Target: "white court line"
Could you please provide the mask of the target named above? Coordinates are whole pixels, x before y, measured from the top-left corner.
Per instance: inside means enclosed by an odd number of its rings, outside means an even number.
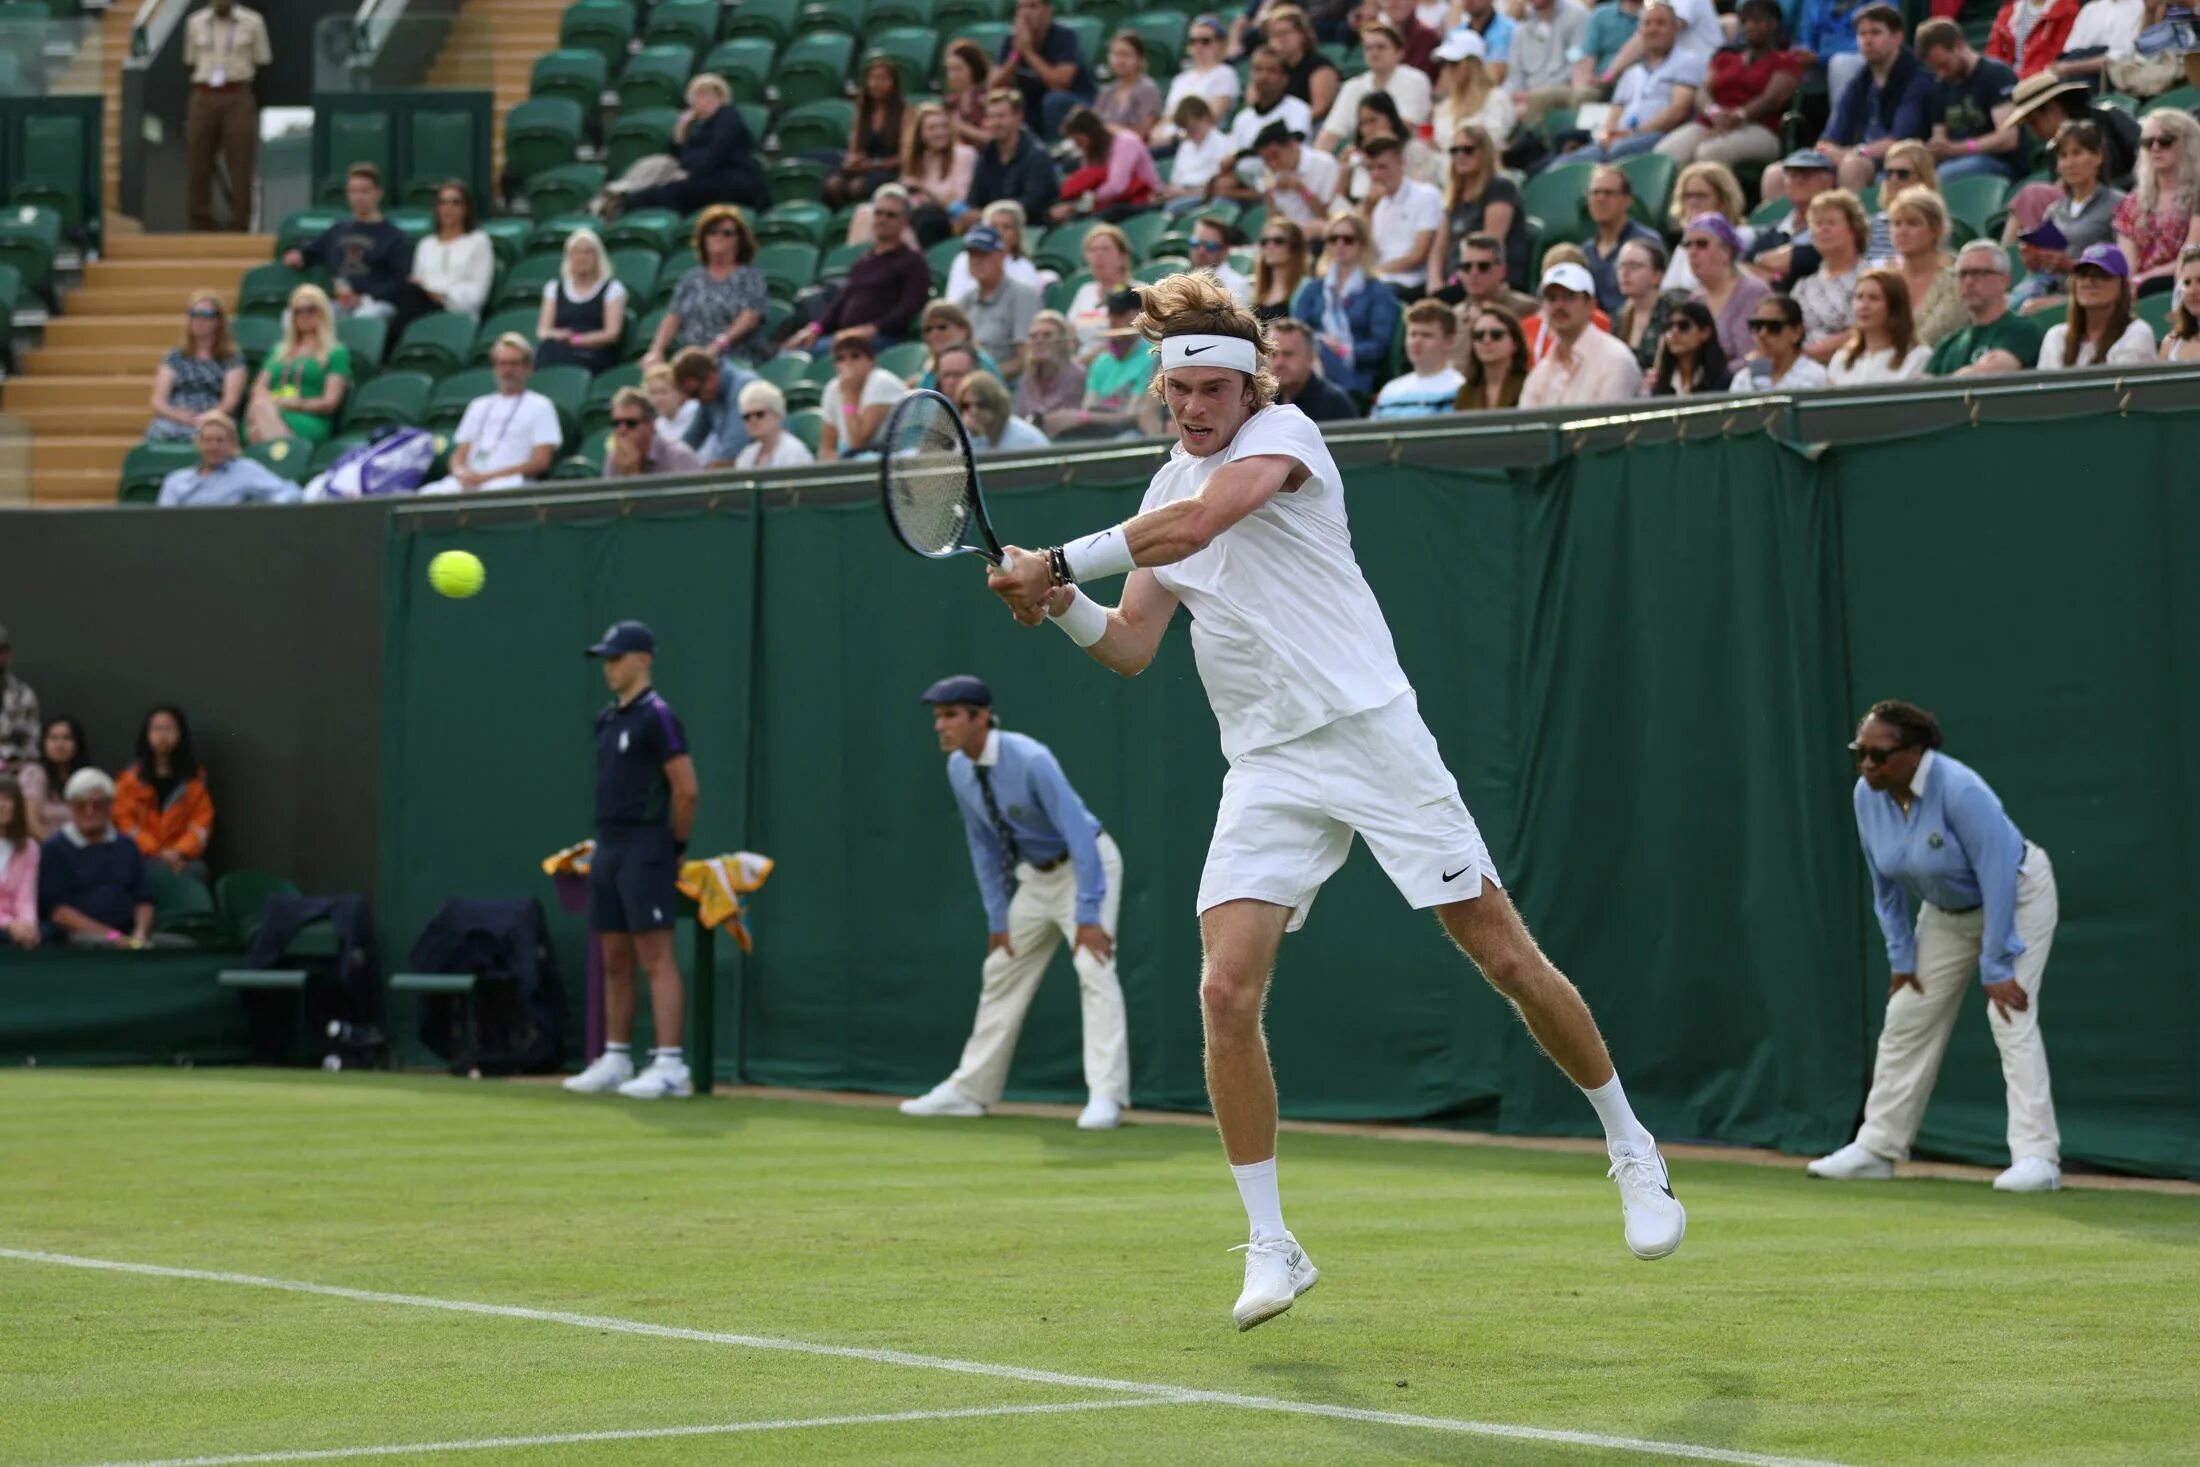
[[[285,1451],[110,1462],[99,1467],[241,1467],[245,1464],[290,1463],[497,1449],[683,1438],[834,1427],[883,1425],[1026,1415],[1059,1414],[1177,1404],[1169,1397],[1115,1398],[1077,1402],[907,1411],[891,1413],[471,1439],[327,1449]]]
[[[1411,1414],[1063,1373],[884,1349],[832,1345],[792,1339],[693,1329],[603,1316],[367,1290],[252,1275],[100,1259],[40,1251],[0,1248],[0,1258],[88,1270],[218,1283],[376,1304],[558,1324],[597,1331],[846,1359],[1067,1388],[1165,1399],[1172,1404],[1207,1404],[1468,1435],[1576,1446],[1747,1467],[1842,1467],[1832,1462],[1649,1439]]]

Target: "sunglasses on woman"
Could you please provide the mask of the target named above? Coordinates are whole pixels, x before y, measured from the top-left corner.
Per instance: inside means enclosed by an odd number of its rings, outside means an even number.
[[[1891,181],[1907,181],[1917,177],[1916,171],[1910,168],[1889,166],[1883,170],[1886,178]]]
[[[1471,333],[1472,339],[1477,342],[1496,342],[1509,340],[1509,333],[1501,328],[1490,328],[1488,329],[1476,329]]]
[[[1882,764],[1912,745],[1906,742],[1884,747],[1867,745],[1853,741],[1846,747],[1857,762],[1870,765]]]
[[[1338,233],[1325,235],[1325,241],[1331,245],[1346,244],[1358,245],[1362,242],[1356,234],[1346,233]]]
[[[1477,156],[1479,152],[1479,145],[1469,144],[1455,144],[1448,149],[1452,157],[1470,157]]]
[[[1279,236],[1264,236],[1259,240],[1262,247],[1277,246],[1287,247],[1292,243],[1288,237],[1277,235]]]
[[[222,313],[219,309],[210,307],[194,307],[189,312],[190,317],[197,319],[220,319]]]
[[[2142,145],[2150,150],[2175,148],[2177,140],[2174,136],[2163,134],[2145,136],[2142,140]]]
[[[1755,334],[1774,333],[1786,329],[1789,323],[1784,319],[1751,319],[1748,324],[1750,331]]]

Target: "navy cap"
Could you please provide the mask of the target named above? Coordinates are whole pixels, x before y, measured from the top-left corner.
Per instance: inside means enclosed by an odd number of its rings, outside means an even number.
[[[1802,149],[1789,153],[1780,166],[1790,171],[1799,169],[1833,172],[1834,165],[1828,156],[1814,149]]]
[[[997,253],[1005,251],[1005,239],[997,229],[987,224],[981,224],[964,235],[964,249],[974,252]]]
[[[586,649],[586,655],[592,657],[611,657],[635,653],[655,653],[655,640],[651,631],[643,622],[636,620],[621,620],[608,628],[600,641]]]
[[[964,704],[991,708],[993,696],[989,687],[983,680],[973,675],[962,674],[945,677],[931,684],[923,693],[921,701],[931,705]]]

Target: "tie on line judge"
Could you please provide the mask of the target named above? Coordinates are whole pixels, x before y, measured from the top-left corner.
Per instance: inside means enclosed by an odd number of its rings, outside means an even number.
[[[900,1107],[909,1115],[975,1117],[1000,1100],[1025,1015],[1059,941],[1068,938],[1082,999],[1084,1068],[1089,1097],[1077,1123],[1083,1129],[1113,1129],[1130,1097],[1125,1010],[1113,956],[1122,878],[1121,853],[1068,782],[1050,749],[1033,738],[996,727],[990,687],[974,675],[943,677],[924,691],[964,825],[989,928],[976,1021],[957,1068],[945,1082]]]

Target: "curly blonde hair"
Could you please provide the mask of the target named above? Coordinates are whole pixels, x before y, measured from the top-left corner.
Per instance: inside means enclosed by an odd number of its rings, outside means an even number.
[[[1274,351],[1264,323],[1236,301],[1227,287],[1211,274],[1194,272],[1172,275],[1140,289],[1142,311],[1134,323],[1136,331],[1157,346],[1165,337],[1199,334],[1235,337],[1253,343],[1260,366],[1250,377],[1248,389],[1255,412],[1275,403],[1280,384],[1265,364]],[[1163,398],[1167,373],[1157,371],[1148,386],[1149,395]]]

